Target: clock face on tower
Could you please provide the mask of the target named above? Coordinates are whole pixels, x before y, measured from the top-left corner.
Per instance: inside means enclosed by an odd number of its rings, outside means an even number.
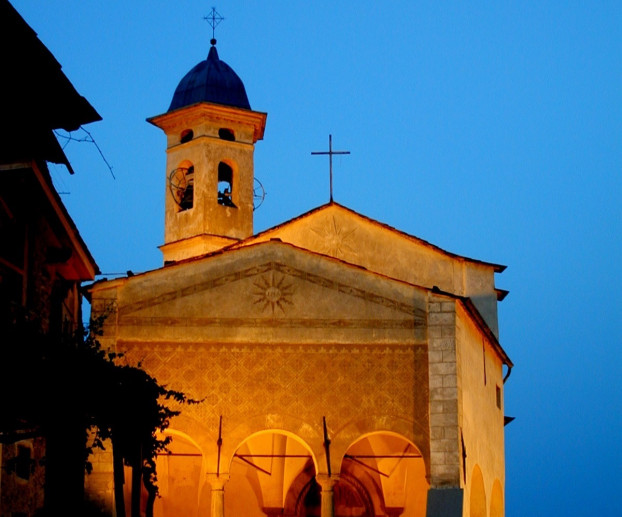
[[[188,167],[180,167],[173,170],[170,174],[168,180],[170,193],[181,210],[186,210],[193,207],[193,200],[194,166]]]

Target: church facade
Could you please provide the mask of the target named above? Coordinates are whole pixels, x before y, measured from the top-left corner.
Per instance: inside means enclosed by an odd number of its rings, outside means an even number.
[[[504,266],[458,256],[332,202],[259,234],[253,234],[254,145],[263,138],[267,114],[251,110],[242,82],[212,46],[208,56],[181,80],[168,112],[148,120],[166,133],[167,145],[164,267],[153,271],[91,285],[93,313],[107,315],[101,342],[144,368],[160,382],[203,402],[183,408],[166,432],[172,437],[171,454],[157,458],[159,496],[154,508],[155,516],[417,516],[503,517],[504,513],[504,377],[513,365],[498,341],[497,302],[506,293],[495,287],[495,276]],[[104,497],[110,493],[110,472],[103,455],[88,483]]]

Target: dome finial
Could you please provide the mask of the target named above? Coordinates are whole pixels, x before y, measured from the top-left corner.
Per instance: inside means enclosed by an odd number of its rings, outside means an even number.
[[[208,21],[208,22],[212,28],[212,37],[210,41],[211,45],[215,46],[217,41],[215,38],[215,29],[221,21],[225,20],[216,10],[213,6],[209,15],[204,17],[204,20]]]

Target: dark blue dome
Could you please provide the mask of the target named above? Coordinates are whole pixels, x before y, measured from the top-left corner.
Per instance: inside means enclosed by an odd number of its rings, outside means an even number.
[[[241,108],[250,109],[250,105],[242,81],[229,65],[219,59],[216,48],[212,45],[206,60],[199,63],[183,77],[176,89],[168,111],[170,111],[200,102],[208,102]]]

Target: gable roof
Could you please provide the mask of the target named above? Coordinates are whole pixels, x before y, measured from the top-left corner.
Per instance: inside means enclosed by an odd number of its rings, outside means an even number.
[[[63,151],[53,134],[54,129],[62,128],[68,131],[76,130],[83,124],[101,120],[100,116],[85,98],[79,94],[63,72],[61,66],[44,44],[40,41],[35,33],[8,1],[0,0],[0,43],[4,80],[0,104],[2,111],[2,120],[0,124],[0,134],[3,144],[0,150],[0,162],[6,163],[36,159],[65,164],[72,173],[71,167]]]
[[[9,165],[0,164],[0,175],[2,182],[0,189],[0,198],[11,219],[26,220],[36,217],[40,217],[46,221],[53,232],[56,246],[70,252],[67,260],[55,262],[57,269],[65,279],[83,281],[92,280],[99,270],[95,261],[67,210],[54,186],[45,161],[31,161],[23,163],[13,163]]]
[[[436,285],[444,291],[471,298],[492,331],[498,336],[497,303],[503,294],[496,289],[494,273],[503,271],[505,266],[473,259],[448,252],[424,240],[362,215],[335,202],[330,202],[293,219],[230,246],[225,249],[237,249],[253,243],[278,238],[304,248],[342,259],[393,278],[430,288]]]
[[[273,234],[278,233],[287,227],[311,217],[316,214],[326,210],[332,207],[337,207],[353,216],[378,227],[390,231],[396,235],[440,253],[450,258],[457,259],[473,263],[491,267],[497,273],[503,272],[508,266],[479,260],[456,254],[445,250],[425,240],[402,231],[394,227],[364,215],[334,201],[332,201],[263,231],[239,242],[230,245],[225,249],[233,249],[244,246],[259,240],[265,240]]]

